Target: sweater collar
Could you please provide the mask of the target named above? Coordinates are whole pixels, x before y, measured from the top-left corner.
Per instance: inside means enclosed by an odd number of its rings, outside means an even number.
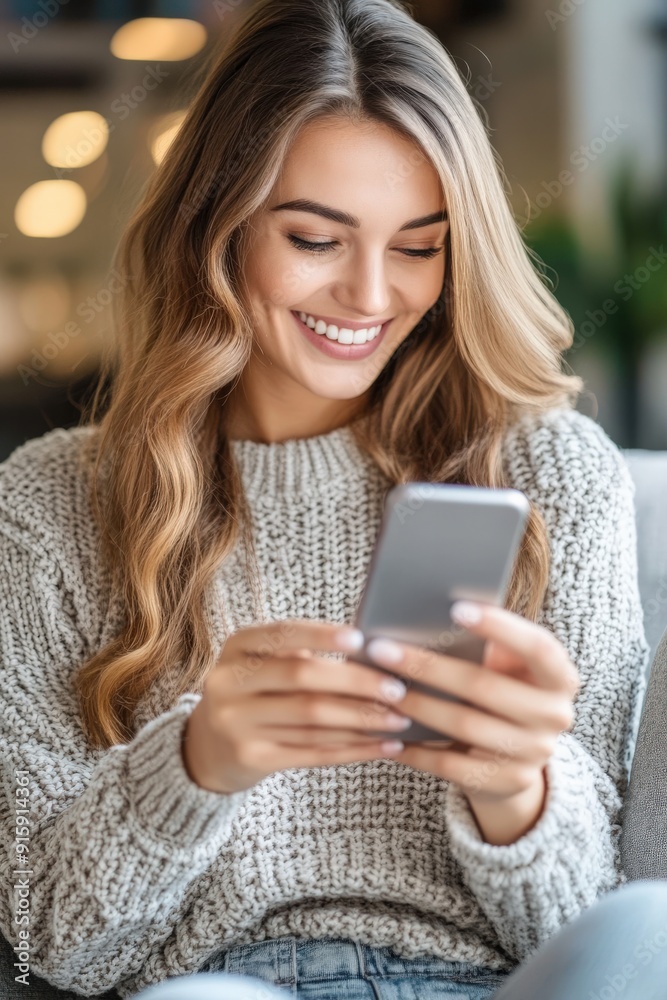
[[[263,443],[242,439],[231,439],[231,447],[241,473],[247,496],[310,492],[323,489],[342,479],[357,479],[366,475],[372,459],[356,445],[351,427],[347,425],[324,434],[303,438],[293,438],[281,442]]]

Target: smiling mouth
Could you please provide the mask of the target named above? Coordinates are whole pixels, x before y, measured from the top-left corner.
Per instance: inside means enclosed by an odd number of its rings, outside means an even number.
[[[354,344],[361,345],[373,340],[378,336],[382,330],[384,322],[366,327],[356,329],[328,322],[321,317],[301,311],[293,311],[293,314],[297,317],[316,334],[344,345],[350,345]]]

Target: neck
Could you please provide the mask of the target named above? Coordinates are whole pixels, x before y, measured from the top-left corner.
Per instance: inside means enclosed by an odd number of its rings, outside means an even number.
[[[227,433],[230,439],[245,440],[268,444],[323,435],[346,425],[361,414],[367,396],[344,400],[329,399],[316,396],[301,387],[288,399],[275,392],[276,387],[267,385],[255,390],[241,380],[238,385],[229,395],[225,403]]]

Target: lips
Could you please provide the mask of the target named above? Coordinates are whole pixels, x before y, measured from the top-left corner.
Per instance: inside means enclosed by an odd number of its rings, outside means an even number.
[[[317,334],[346,345],[353,344],[363,344],[379,335],[382,327],[382,321],[376,324],[348,321],[338,322],[331,318],[303,312],[296,313],[302,322],[304,323]]]
[[[374,352],[382,341],[391,322],[390,320],[383,324],[379,333],[375,338],[363,344],[342,344],[335,340],[329,339],[326,335],[317,333],[301,320],[299,312],[291,311],[299,330],[309,342],[327,356],[341,360],[361,360]]]

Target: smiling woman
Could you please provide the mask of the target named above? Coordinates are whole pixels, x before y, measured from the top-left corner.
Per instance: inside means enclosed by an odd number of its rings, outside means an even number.
[[[5,707],[0,735],[1,796],[21,772],[30,771],[30,958],[37,974],[86,996],[115,987],[124,998],[173,976],[220,970],[219,996],[235,996],[224,973],[252,971],[302,997],[490,997],[518,964],[621,880],[617,839],[647,655],[638,593],[631,480],[619,452],[596,425],[572,408],[581,383],[563,371],[561,352],[572,343],[572,325],[542,280],[512,217],[489,138],[452,60],[434,37],[393,0],[259,0],[220,47],[178,131],[127,226],[118,250],[117,353],[109,357],[85,423],[22,445],[0,468],[0,648]],[[488,641],[485,668],[402,644],[375,648],[397,675],[424,668],[433,686],[461,698],[457,704],[413,690],[353,656],[365,639],[352,629],[390,486],[410,480],[520,489],[530,500],[529,523],[504,609],[465,608],[461,624]],[[456,745],[407,747],[380,734],[405,730],[406,719],[448,731]],[[14,846],[4,829],[0,926],[12,941]],[[205,977],[184,983],[181,996],[195,997]],[[546,988],[511,994],[517,1000],[548,996]],[[558,1000],[578,993],[561,979]]]
[[[359,124],[337,115],[304,126],[291,148],[270,199],[248,223],[252,233],[245,252],[244,285],[254,327],[253,354],[230,401],[229,434],[264,441],[277,441],[320,433],[364,410],[373,378],[439,298],[445,275],[448,223],[440,179],[425,156],[398,190],[383,181],[383,175],[396,176],[418,147],[384,124]],[[374,362],[360,371],[359,361],[372,357]],[[237,401],[235,420],[230,414]]]

